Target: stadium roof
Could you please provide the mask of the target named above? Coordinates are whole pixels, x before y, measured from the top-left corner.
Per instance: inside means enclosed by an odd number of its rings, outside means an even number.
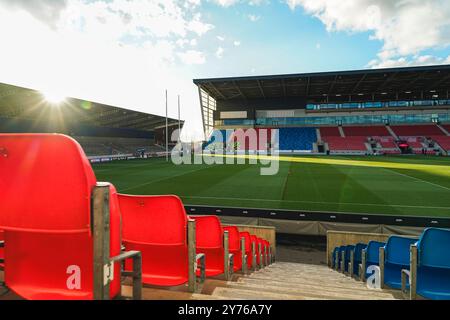
[[[102,127],[115,128],[122,128],[151,131],[159,127],[165,126],[165,117],[158,116],[99,103],[73,98],[66,98],[58,108],[59,116],[64,118],[65,120],[77,123]],[[54,113],[54,109],[41,92],[34,90],[0,83],[0,118],[6,118],[32,120],[45,118],[47,114]],[[173,125],[178,124],[178,120],[169,118],[169,125]]]
[[[375,95],[381,95],[390,99],[406,94],[413,98],[422,97],[427,93],[447,94],[450,87],[450,65],[440,65],[436,66],[429,66],[381,69],[374,69],[347,71],[275,75],[202,79],[195,79],[194,83],[204,90],[217,100],[281,98],[294,97],[303,97],[310,101],[322,102],[326,96],[349,98],[355,96],[356,98],[350,100],[373,100]]]

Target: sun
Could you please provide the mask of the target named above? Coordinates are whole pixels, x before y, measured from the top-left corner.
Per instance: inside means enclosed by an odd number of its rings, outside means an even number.
[[[55,91],[48,90],[50,91],[43,91],[42,93],[46,101],[54,105],[57,105],[62,103],[68,98],[63,94],[59,92]]]

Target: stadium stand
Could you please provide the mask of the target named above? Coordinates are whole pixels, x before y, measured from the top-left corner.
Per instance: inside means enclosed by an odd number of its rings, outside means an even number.
[[[443,299],[450,299],[450,254],[448,249],[450,245],[450,230],[433,228],[429,228],[424,231],[416,245],[411,247],[411,262],[410,271],[406,270],[402,271],[404,278],[409,277],[412,284],[410,290],[410,298],[416,298],[416,294],[425,298],[438,300]],[[402,283],[402,289],[405,293],[407,289],[405,284],[409,282],[404,280]]]
[[[194,268],[193,262],[189,265],[189,244],[193,239],[188,238],[188,218],[181,200],[175,196],[134,196],[119,194],[120,209],[122,213],[123,231],[123,244],[127,250],[141,251],[142,256],[142,279],[145,284],[160,286],[179,286],[189,282],[189,271]],[[201,262],[200,269],[204,270],[204,256],[195,254],[196,260]],[[125,270],[132,270],[132,265],[128,263]],[[195,286],[193,282],[189,285],[192,291]]]
[[[233,253],[234,261],[234,272],[238,272],[241,271],[246,272],[242,268],[244,261],[244,265],[246,263],[245,258],[243,261],[243,257],[242,253],[244,252],[244,257],[245,255],[245,247],[241,249],[241,240],[238,228],[235,226],[226,226],[222,228],[224,231],[228,231],[229,239],[229,251],[232,255]]]
[[[134,154],[138,151],[146,153],[153,153],[165,151],[165,148],[155,145],[153,141],[149,139],[129,138],[96,137],[74,137],[81,145],[87,156],[102,156],[122,154]]]
[[[316,128],[304,127],[306,128],[280,128],[279,133],[279,149],[283,150],[313,151],[313,144],[317,142]]]
[[[24,298],[36,300],[49,299],[94,299],[94,283],[93,257],[99,253],[94,251],[91,215],[92,215],[91,196],[95,204],[100,200],[96,194],[98,188],[109,189],[110,233],[109,245],[110,251],[106,258],[114,267],[114,278],[110,283],[110,299],[120,295],[121,289],[120,261],[125,258],[121,254],[120,231],[120,214],[116,190],[111,184],[98,185],[91,167],[80,146],[71,138],[60,135],[38,134],[2,134],[0,138],[0,144],[8,155],[0,158],[0,175],[3,181],[15,181],[19,183],[0,183],[0,193],[2,197],[0,204],[0,226],[5,232],[5,283],[14,292]],[[68,273],[84,275],[71,283],[67,278]],[[30,159],[30,149],[34,155]]]
[[[320,133],[322,137],[342,137],[338,127],[321,127],[320,129]]]
[[[430,138],[440,146],[444,151],[449,152],[450,150],[450,136],[430,136]]]
[[[355,136],[362,136],[366,137],[371,136],[375,136],[379,137],[390,136],[390,134],[388,130],[387,130],[385,126],[347,126],[342,128],[344,132],[346,137]]]
[[[435,125],[399,125],[395,126],[391,126],[391,129],[400,137],[414,137],[423,136],[440,135],[444,135],[444,133]]]
[[[367,148],[365,144],[367,140],[367,137],[341,137],[329,136],[327,137],[323,137],[323,141],[328,143],[329,150],[334,153],[349,152],[367,152]]]
[[[396,289],[401,289],[401,275],[403,269],[409,270],[410,258],[410,246],[419,240],[415,238],[409,238],[397,236],[390,236],[385,246],[380,248],[380,263],[381,283],[382,287],[387,286]]]
[[[204,254],[206,257],[205,271],[207,277],[211,277],[220,275],[224,275],[227,280],[233,273],[233,264],[234,256],[229,253],[229,244],[224,236],[224,232],[219,219],[217,216],[190,216],[190,218],[194,219],[196,223],[196,247],[198,252]]]

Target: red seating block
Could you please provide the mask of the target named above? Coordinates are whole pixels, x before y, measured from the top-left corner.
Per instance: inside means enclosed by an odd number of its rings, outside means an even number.
[[[355,136],[389,136],[390,134],[386,127],[384,126],[351,126],[347,127],[343,127],[343,131],[344,131],[346,137]]]
[[[24,298],[31,299],[93,299],[93,239],[91,229],[91,193],[96,184],[96,179],[88,161],[81,148],[75,140],[62,135],[24,134],[1,134],[0,139],[0,193],[2,197],[0,204],[0,229],[4,230],[5,245],[5,283],[14,292]],[[110,257],[120,255],[120,215],[114,186],[110,185]],[[120,292],[120,263],[115,263],[114,279],[110,285],[110,297],[116,297]],[[72,274],[80,277],[71,278]]]
[[[236,272],[241,270],[242,268],[242,260],[241,239],[240,234],[238,228],[235,226],[227,226],[222,228],[224,231],[228,231],[229,237],[229,250],[234,256],[234,271]]]
[[[366,140],[367,142],[367,137],[331,137],[331,136],[323,139],[324,141],[328,143],[329,149],[333,151],[342,151],[346,150],[353,151],[367,151],[367,149],[365,145]]]
[[[251,268],[253,263],[252,250],[252,241],[251,236],[249,232],[240,232],[240,238],[242,238],[242,236],[245,240],[245,250],[247,257],[247,268],[249,269]]]
[[[188,282],[189,265],[188,260],[187,227],[187,217],[181,200],[175,196],[134,196],[119,194],[120,209],[122,214],[123,232],[123,242],[127,250],[141,251],[142,257],[142,279],[145,284],[161,286],[175,286],[184,284]],[[127,262],[125,266],[127,270],[131,270],[132,264]]]
[[[224,274],[224,258],[225,254],[223,242],[223,230],[219,218],[216,216],[189,216],[196,221],[196,244],[197,252],[205,254],[206,258],[206,276],[210,277]]]
[[[341,135],[338,127],[322,127],[321,126],[320,131],[322,138],[327,137],[341,137]]]
[[[391,129],[399,136],[423,136],[440,135],[444,135],[443,131],[437,126],[435,125],[404,125],[400,126],[391,126]]]
[[[436,142],[445,150],[450,150],[450,136],[431,136],[430,138]]]

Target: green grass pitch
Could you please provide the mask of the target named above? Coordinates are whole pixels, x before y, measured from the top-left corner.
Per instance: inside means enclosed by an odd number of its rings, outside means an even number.
[[[426,156],[402,156],[379,157],[333,156],[327,157],[300,156],[296,157],[280,157],[279,174],[272,176],[260,176],[260,165],[245,164],[223,165],[175,165],[162,159],[156,159],[121,161],[94,165],[94,169],[99,181],[105,181],[113,183],[120,193],[153,195],[172,194],[180,196],[185,204],[231,207],[275,209],[293,209],[317,211],[332,211],[348,213],[360,213],[450,217],[450,158]]]

